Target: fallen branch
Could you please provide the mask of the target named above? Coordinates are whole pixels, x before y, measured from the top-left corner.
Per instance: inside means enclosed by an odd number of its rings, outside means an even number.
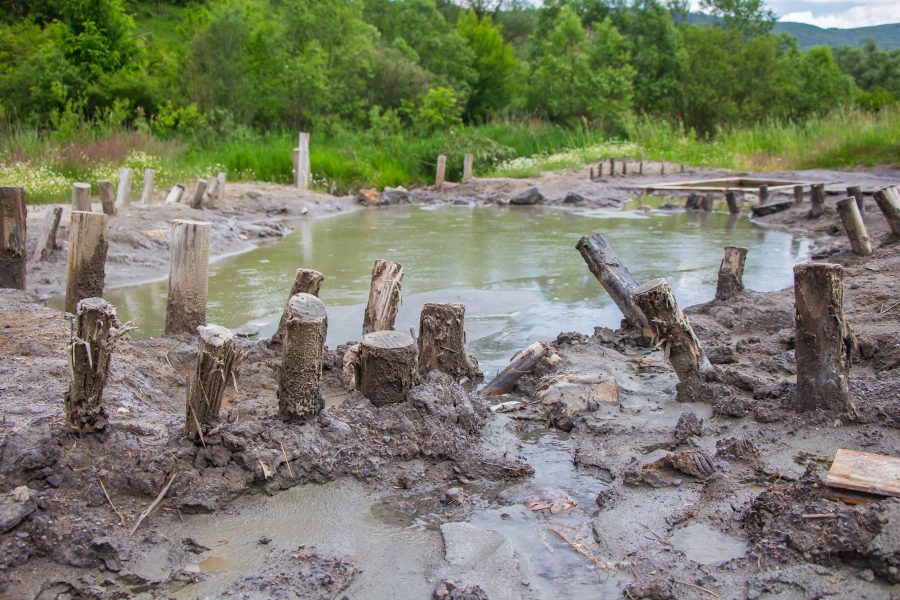
[[[294,477],[290,463],[283,444],[280,440],[279,442],[283,455],[285,463],[289,472],[289,476],[293,479]]]
[[[583,544],[571,540],[563,533],[554,527],[549,529],[558,536],[579,554],[583,556],[593,563],[606,570],[616,571],[613,567],[604,561],[598,559],[590,553],[583,549]]]
[[[837,518],[838,515],[834,513],[812,513],[810,514],[805,514],[801,515],[801,518],[806,519],[824,519]]]
[[[118,516],[120,521],[120,525],[124,526],[124,516],[114,504],[111,499],[106,489],[101,477],[97,476],[102,490],[108,502]]]
[[[167,484],[163,488],[157,497],[150,506],[141,513],[128,536],[132,536],[142,522],[161,502],[173,483],[177,472],[173,471]]]

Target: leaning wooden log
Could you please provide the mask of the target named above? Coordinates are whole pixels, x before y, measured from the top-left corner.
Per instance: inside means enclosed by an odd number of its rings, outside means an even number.
[[[421,312],[418,342],[419,370],[423,376],[432,370],[442,371],[457,380],[465,378],[475,380],[480,374],[477,361],[466,352],[465,315],[465,305],[453,303],[425,303]]]
[[[270,344],[281,344],[283,339],[289,314],[290,301],[296,295],[302,293],[309,294],[318,297],[321,286],[324,280],[324,275],[318,271],[309,269],[299,268],[296,273],[278,326],[270,341]]]
[[[198,210],[203,208],[203,201],[207,186],[207,181],[198,178],[190,203],[191,208],[198,209]]]
[[[890,186],[875,192],[874,197],[878,206],[886,220],[894,236],[900,237],[900,193],[898,193],[896,186]]]
[[[226,328],[216,325],[198,326],[199,345],[194,376],[189,387],[186,400],[186,435],[196,443],[204,443],[204,435],[217,423],[223,397],[226,389],[231,385],[234,376],[233,371],[237,356],[237,352],[233,334]]]
[[[632,298],[632,291],[638,287],[638,282],[608,244],[601,234],[582,237],[576,245],[576,249],[580,252],[589,269],[598,280],[622,312],[628,324],[639,330],[644,341],[649,344],[654,338],[654,333],[647,318]]]
[[[172,188],[166,197],[164,203],[168,205],[169,204],[175,204],[179,203],[185,190],[184,186],[180,184],[175,184]]]
[[[64,400],[66,418],[69,426],[80,434],[84,434],[102,431],[107,426],[107,416],[101,399],[108,377],[115,342],[124,331],[119,326],[115,307],[101,298],[92,297],[79,300],[76,311],[76,317],[67,352],[71,377],[69,389]]]
[[[85,183],[74,183],[72,190],[72,211],[78,211],[91,212],[92,208],[91,206],[92,198],[90,185]]]
[[[743,276],[746,257],[748,250],[745,248],[729,246],[724,249],[724,257],[720,264],[715,299],[722,301],[727,301],[733,298],[744,289],[742,278]]]
[[[818,218],[824,213],[825,193],[825,188],[824,184],[813,184],[811,187],[811,207],[807,218]]]
[[[864,214],[864,197],[860,187],[858,186],[849,186],[847,189],[847,195],[854,198],[857,205],[859,211],[861,215]]]
[[[113,191],[112,182],[109,180],[100,180],[97,182],[100,195],[100,197],[102,212],[107,215],[116,215],[116,210],[115,198]]]
[[[119,173],[115,205],[117,210],[131,203],[131,199],[133,176],[133,170],[129,168],[121,168]]]
[[[709,391],[705,383],[703,375],[711,366],[686,316],[680,308],[668,283],[663,279],[656,279],[641,286],[632,293],[635,303],[639,306],[655,329],[657,337],[661,341],[667,358],[678,376],[677,399],[682,402],[709,400]]]
[[[155,171],[152,169],[145,169],[141,194],[140,199],[141,204],[148,205],[152,203],[153,197],[153,187],[155,175]]]
[[[510,392],[520,378],[534,369],[541,360],[551,352],[549,347],[544,342],[536,342],[514,356],[506,367],[500,371],[497,375],[482,391],[485,395],[500,395]]]
[[[418,377],[416,342],[407,334],[395,331],[378,331],[365,335],[360,343],[359,354],[359,373],[358,390],[376,406],[381,406],[403,402],[407,393],[417,381]]]
[[[786,200],[762,205],[759,205],[751,207],[751,211],[754,217],[761,217],[785,211],[794,206],[794,200]]]
[[[279,416],[282,420],[294,422],[307,420],[319,413],[325,404],[320,389],[324,349],[327,332],[327,316],[324,304],[316,297],[310,294],[300,293],[291,298],[287,308],[288,314],[282,351],[282,359],[278,379],[278,392]]]
[[[804,185],[794,185],[793,191],[794,205],[797,206],[801,205],[803,203],[804,193]]]
[[[819,408],[841,411],[850,409],[848,393],[848,378],[851,346],[849,329],[843,315],[842,303],[843,297],[841,265],[825,263],[795,265],[794,271],[795,313],[795,352],[797,371],[797,382],[795,394],[795,407],[799,410],[811,410]]]
[[[435,182],[434,187],[437,189],[441,189],[445,181],[446,165],[447,159],[445,155],[439,155],[437,158],[436,169]]]
[[[107,232],[108,216],[100,213],[72,211],[69,232],[67,268],[67,280],[65,310],[70,313],[75,313],[78,303],[85,298],[102,297],[105,280],[105,263],[108,249]]]
[[[174,220],[170,248],[170,267],[165,328],[165,335],[173,335],[182,333],[195,334],[198,327],[206,323],[208,284],[208,271],[211,230],[211,223],[188,220]]]
[[[837,202],[837,209],[840,216],[849,240],[853,253],[863,256],[871,255],[873,251],[871,242],[860,212],[856,199],[852,197],[848,197]]]
[[[729,214],[740,214],[740,209],[738,205],[736,197],[736,193],[732,190],[727,190],[725,193],[725,197],[729,210]]]
[[[363,334],[384,330],[389,330],[393,328],[398,310],[401,303],[401,286],[404,270],[403,266],[392,261],[377,259],[373,265],[369,297],[364,315]]]
[[[27,241],[27,211],[24,188],[19,187],[0,187],[0,288],[26,289]]]
[[[48,259],[55,249],[59,248],[56,238],[59,225],[61,219],[62,211],[62,207],[52,207],[46,213],[44,219],[32,257],[32,261],[43,261]]]

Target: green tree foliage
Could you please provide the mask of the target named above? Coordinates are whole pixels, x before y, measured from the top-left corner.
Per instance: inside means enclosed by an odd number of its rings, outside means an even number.
[[[466,42],[474,57],[473,66],[477,74],[465,111],[468,119],[480,121],[500,112],[510,104],[514,89],[514,78],[518,63],[510,44],[506,44],[499,29],[493,25],[489,15],[479,19],[474,10],[461,15],[457,23],[457,28],[460,35]]]
[[[834,58],[841,70],[849,75],[861,90],[859,97],[860,103],[870,108],[897,102],[900,97],[900,49],[888,51],[880,49],[871,41],[867,41],[862,48],[849,46],[833,49]]]
[[[766,7],[763,0],[701,0],[699,5],[711,14],[722,19],[726,27],[732,27],[738,30],[746,37],[768,34],[776,22],[776,16],[772,10]]]

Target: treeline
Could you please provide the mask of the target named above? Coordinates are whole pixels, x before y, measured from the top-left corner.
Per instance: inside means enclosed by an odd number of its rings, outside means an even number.
[[[62,129],[89,120],[145,127],[160,135],[226,132],[243,127],[256,130],[357,128],[374,127],[391,133],[405,129],[432,130],[502,118],[537,118],[565,125],[582,124],[613,134],[625,133],[637,117],[661,119],[705,136],[723,127],[749,124],[768,119],[801,119],[853,103],[874,109],[900,98],[900,51],[885,52],[875,47],[800,50],[793,37],[771,34],[772,16],[758,0],[704,0],[707,9],[721,18],[718,25],[689,25],[678,8],[652,0],[545,0],[541,7],[497,0],[238,0],[125,2],[121,0],[0,0],[0,119],[41,129]]]

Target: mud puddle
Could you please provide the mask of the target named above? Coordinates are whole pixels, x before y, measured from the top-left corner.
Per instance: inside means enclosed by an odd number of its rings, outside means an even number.
[[[671,534],[670,540],[675,550],[683,553],[686,558],[703,565],[716,565],[737,558],[743,557],[747,551],[747,545],[745,541],[722,533],[714,528],[702,523],[694,523],[677,530]]]

